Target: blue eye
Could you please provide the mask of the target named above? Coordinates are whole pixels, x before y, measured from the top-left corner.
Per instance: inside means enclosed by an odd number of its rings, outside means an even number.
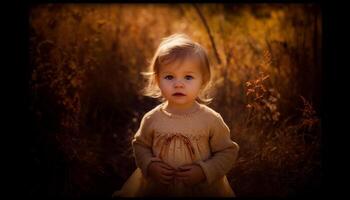
[[[172,80],[173,78],[173,76],[172,75],[168,75],[163,78],[167,80]]]
[[[186,75],[185,78],[187,80],[192,80],[193,78],[194,77],[190,75]]]

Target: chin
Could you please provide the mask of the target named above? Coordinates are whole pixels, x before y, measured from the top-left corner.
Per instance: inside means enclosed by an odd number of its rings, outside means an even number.
[[[186,99],[180,99],[182,100],[177,99],[176,100],[172,100],[173,103],[180,104],[188,104],[192,102],[193,102],[193,101]]]
[[[184,104],[189,103],[189,101],[185,99],[171,99],[170,101],[173,103],[180,104]]]
[[[190,102],[186,101],[172,101],[172,103],[179,104],[186,104]]]

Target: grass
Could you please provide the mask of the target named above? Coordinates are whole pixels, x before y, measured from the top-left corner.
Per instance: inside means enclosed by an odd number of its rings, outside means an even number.
[[[215,97],[210,106],[221,114],[231,130],[232,138],[241,146],[237,163],[228,175],[231,184],[238,196],[290,196],[304,192],[309,188],[319,188],[321,172],[320,143],[321,136],[320,123],[320,33],[320,16],[318,7],[313,5],[236,5],[206,4],[194,6],[189,4],[165,5],[116,4],[104,5],[43,4],[34,6],[30,9],[29,50],[31,77],[28,81],[31,101],[30,109],[35,123],[32,131],[36,134],[31,142],[33,151],[30,166],[42,172],[31,179],[30,189],[32,195],[48,195],[67,197],[110,196],[114,190],[120,188],[136,167],[132,156],[131,139],[138,127],[143,114],[159,103],[138,94],[145,82],[140,74],[145,68],[161,38],[175,32],[184,32],[208,49],[214,75]]]

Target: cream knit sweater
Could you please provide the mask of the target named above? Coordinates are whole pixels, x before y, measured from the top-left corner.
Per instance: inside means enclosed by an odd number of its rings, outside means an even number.
[[[230,186],[225,175],[230,171],[234,164],[238,154],[239,146],[230,139],[230,130],[219,113],[216,112],[207,106],[200,104],[198,108],[191,113],[183,115],[172,114],[163,109],[165,103],[162,103],[144,115],[141,122],[140,127],[136,133],[132,142],[136,164],[139,167],[124,185],[121,191],[122,196],[234,196],[234,192]],[[161,160],[175,168],[183,165],[196,163],[200,165],[206,177],[206,181],[190,188],[181,182],[176,182],[167,186],[156,183],[148,177],[147,170],[149,164],[153,161],[157,161]]]

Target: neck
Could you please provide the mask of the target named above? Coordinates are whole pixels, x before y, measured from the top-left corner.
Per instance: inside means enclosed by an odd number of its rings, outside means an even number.
[[[178,114],[184,114],[189,113],[196,109],[199,105],[196,101],[192,102],[188,104],[180,104],[182,105],[176,104],[172,104],[168,101],[166,101],[164,107],[164,109],[171,113]]]

